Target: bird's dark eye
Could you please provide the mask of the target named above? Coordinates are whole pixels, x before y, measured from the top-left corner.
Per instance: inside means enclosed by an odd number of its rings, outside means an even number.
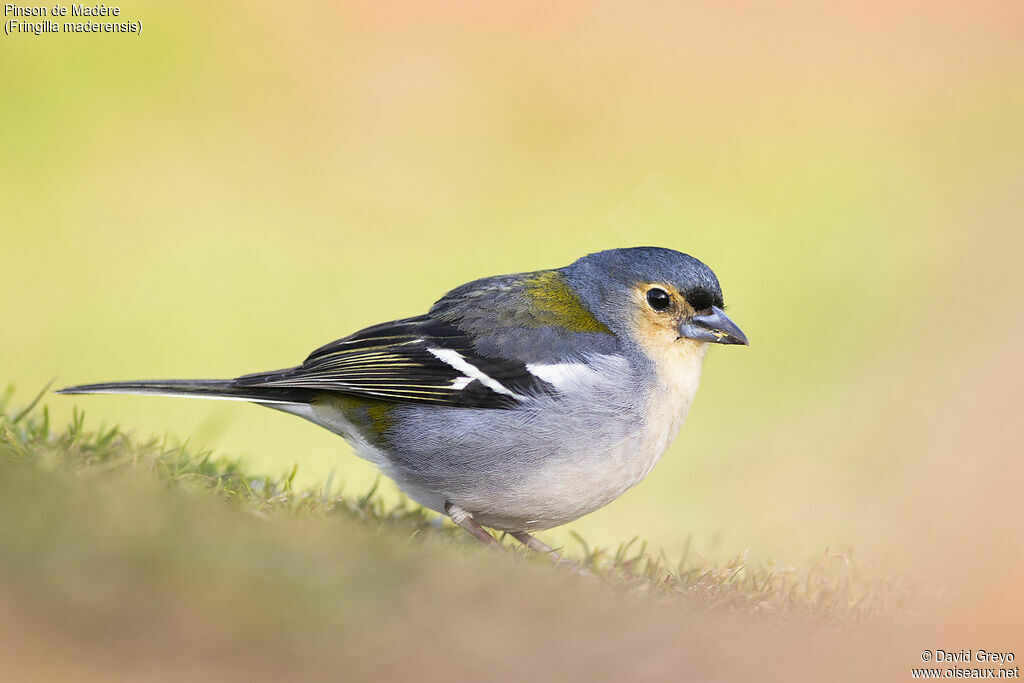
[[[651,308],[657,311],[663,311],[669,308],[672,303],[672,298],[667,292],[659,288],[653,288],[647,291],[647,301]]]

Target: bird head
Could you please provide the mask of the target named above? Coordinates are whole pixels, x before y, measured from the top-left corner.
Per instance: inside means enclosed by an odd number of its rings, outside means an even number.
[[[747,338],[737,325],[724,314],[722,293],[717,277],[707,265],[689,255],[669,249],[653,247],[640,247],[602,251],[583,257],[561,271],[581,301],[596,318],[619,336],[634,340],[644,349],[663,351],[665,347],[680,342],[748,345]]]

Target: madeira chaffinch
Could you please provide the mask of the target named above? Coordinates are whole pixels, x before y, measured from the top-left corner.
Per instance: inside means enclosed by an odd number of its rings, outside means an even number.
[[[123,393],[247,400],[303,417],[344,437],[359,455],[371,461],[421,505],[444,514],[485,543],[497,543],[484,526],[507,532],[533,549],[549,550],[530,533],[564,524],[609,503],[645,477],[676,435],[695,396],[707,343],[748,344],[744,333],[722,312],[723,298],[716,275],[702,262],[685,254],[664,248],[645,247],[599,251],[562,268],[479,279],[452,290],[423,315],[372,326],[317,349],[298,367],[225,380],[185,380],[118,382],[68,387],[60,394]]]

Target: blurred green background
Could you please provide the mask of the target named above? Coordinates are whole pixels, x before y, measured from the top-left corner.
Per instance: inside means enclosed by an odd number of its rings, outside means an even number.
[[[690,252],[716,269],[732,316],[752,339],[750,349],[712,349],[694,408],[679,438],[648,479],[612,505],[544,538],[566,544],[573,528],[595,543],[613,544],[638,534],[675,557],[688,541],[702,554],[719,555],[746,549],[796,561],[832,548],[883,549],[919,498],[922,473],[962,466],[978,433],[1009,427],[992,415],[1018,415],[1022,305],[1019,260],[1024,210],[1024,10],[1018,1],[967,3],[701,3],[471,6],[456,3],[124,3],[121,14],[143,20],[142,35],[13,35],[0,38],[0,269],[4,283],[0,381],[14,383],[25,402],[53,376],[59,385],[119,379],[221,377],[293,365],[319,345],[367,325],[421,312],[449,288],[484,275],[561,266],[594,249],[655,244]],[[279,474],[297,463],[301,482],[340,481],[351,495],[367,491],[377,476],[343,441],[299,419],[242,404],[133,397],[48,397],[57,420],[83,406],[90,421],[121,425],[142,435],[168,433],[248,460],[258,471]]]

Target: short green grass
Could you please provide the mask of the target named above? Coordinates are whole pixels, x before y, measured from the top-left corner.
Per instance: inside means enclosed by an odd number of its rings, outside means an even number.
[[[42,401],[45,391],[24,408],[9,408],[13,392],[9,387],[0,404],[0,468],[9,475],[15,470],[28,471],[41,488],[61,481],[86,499],[148,485],[151,496],[129,495],[136,506],[206,505],[215,500],[221,509],[218,515],[230,532],[231,524],[247,524],[254,516],[278,525],[288,519],[329,521],[341,519],[366,535],[396,538],[415,546],[443,544],[450,553],[483,555],[487,551],[453,525],[411,503],[388,506],[371,490],[357,497],[337,495],[331,481],[316,489],[294,487],[295,469],[277,478],[250,476],[238,462],[164,438],[137,439],[117,427],[89,427],[83,413],[77,410],[70,424],[54,426]],[[906,607],[910,587],[899,580],[873,581],[862,577],[847,555],[824,551],[818,565],[802,570],[738,555],[723,563],[713,563],[689,553],[680,562],[670,564],[664,556],[650,552],[643,541],[635,538],[614,549],[595,547],[576,535],[578,546],[564,549],[562,565],[585,569],[574,573],[580,582],[596,581],[616,591],[680,602],[691,610],[801,617],[832,623],[853,622]],[[50,515],[47,497],[18,499],[29,508],[5,512],[7,520]],[[506,560],[511,567],[519,560],[546,567],[548,559],[522,550],[509,540],[505,544],[512,552]],[[270,534],[264,540],[269,551],[287,557],[295,543],[306,543],[300,532],[278,550]],[[290,592],[301,579],[301,566],[297,566],[289,584],[278,588]],[[38,558],[5,556],[8,561],[31,565]],[[48,517],[50,524],[60,524],[59,518]],[[174,544],[168,544],[167,554],[175,552]]]

